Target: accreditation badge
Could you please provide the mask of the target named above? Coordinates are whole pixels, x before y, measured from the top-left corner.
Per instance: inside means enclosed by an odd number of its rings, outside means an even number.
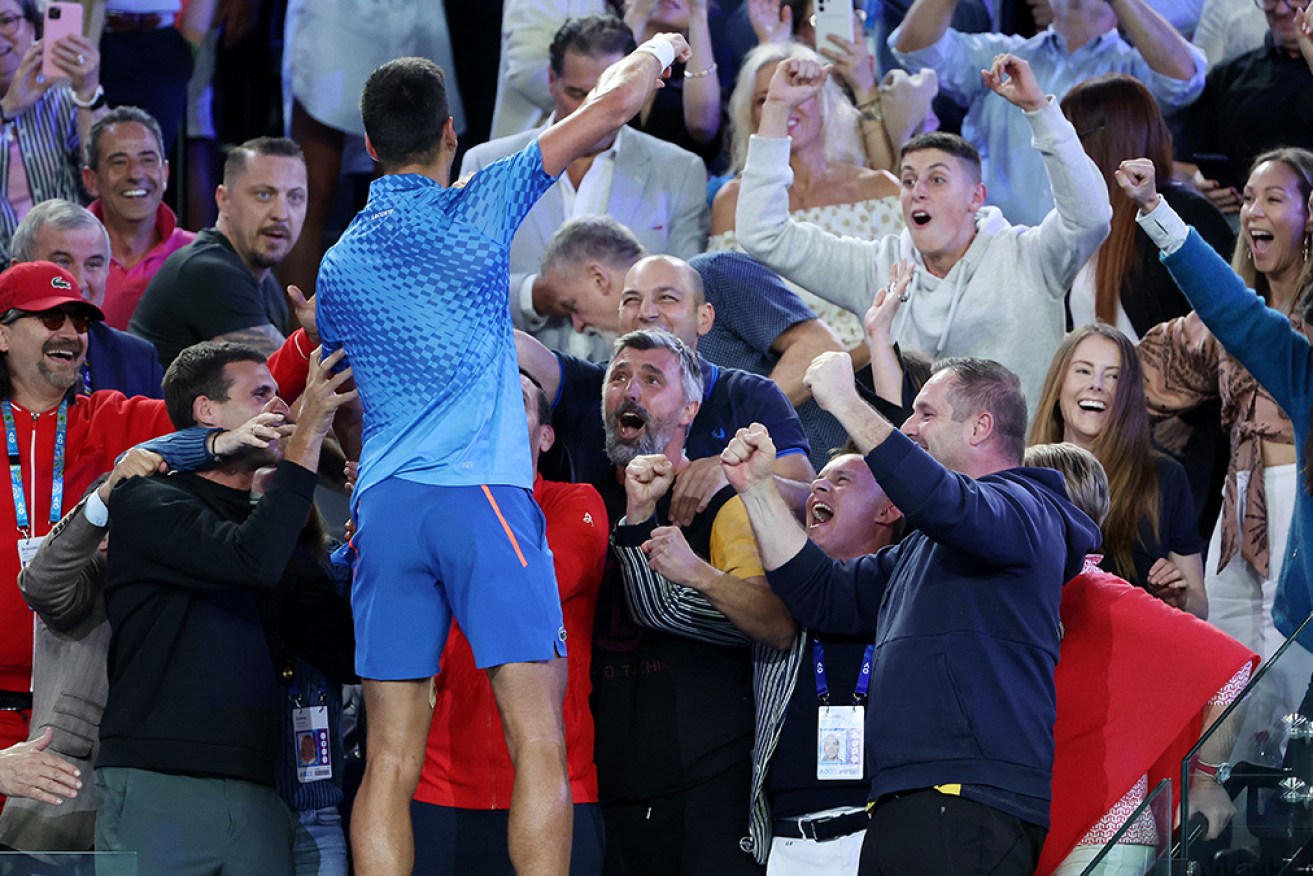
[[[292,712],[295,745],[294,750],[297,763],[297,776],[301,784],[331,778],[332,770],[328,723],[328,711],[326,706],[294,708]]]
[[[864,705],[847,705],[843,706],[820,706],[818,714],[817,749],[817,778],[821,780],[861,780],[864,776],[864,732],[865,728]]]
[[[45,536],[29,538],[19,538],[17,541],[17,548],[21,566],[25,568],[37,552],[40,546],[44,540]]]

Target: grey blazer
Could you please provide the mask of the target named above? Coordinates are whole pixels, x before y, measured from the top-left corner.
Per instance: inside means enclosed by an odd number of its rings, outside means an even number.
[[[55,806],[28,799],[9,799],[0,815],[0,842],[23,851],[86,850],[93,846],[96,805],[93,766],[98,748],[99,727],[108,689],[107,660],[110,632],[103,599],[104,558],[98,548],[108,529],[87,522],[84,500],[55,525],[30,563],[22,570],[17,581],[26,601],[36,612],[33,669],[33,708],[30,738],[36,738],[50,725],[54,732],[50,750],[76,765],[82,772],[79,796]]]
[[[629,127],[624,128],[616,158],[606,214],[630,229],[650,254],[666,253],[688,260],[705,249],[710,220],[707,198],[707,172],[701,159],[689,151]],[[538,272],[541,255],[565,218],[559,182],[546,191],[525,218],[512,241],[510,253],[510,302],[514,323],[556,350],[572,329],[569,319],[544,317],[521,306],[520,290],[525,278]],[[475,146],[465,155],[458,176],[464,176],[523,149],[546,128],[542,127]],[[605,345],[604,360],[610,358],[609,340]]]

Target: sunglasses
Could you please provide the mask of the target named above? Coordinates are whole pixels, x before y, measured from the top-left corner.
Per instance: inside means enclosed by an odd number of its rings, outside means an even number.
[[[87,314],[67,312],[60,310],[52,310],[35,313],[28,313],[23,315],[39,320],[47,329],[53,332],[62,329],[66,319],[71,321],[76,332],[82,334],[87,332],[91,319]]]

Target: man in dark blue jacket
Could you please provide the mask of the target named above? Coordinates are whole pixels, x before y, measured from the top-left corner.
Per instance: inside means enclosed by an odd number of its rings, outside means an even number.
[[[843,563],[833,561],[805,536],[769,477],[774,444],[760,425],[741,430],[722,455],[727,476],[744,500],[771,584],[799,623],[823,633],[874,634],[875,646],[864,743],[870,760],[872,819],[862,850],[860,874],[1030,874],[1048,828],[1055,706],[1053,674],[1058,656],[1060,591],[1100,539],[1097,526],[1069,502],[1060,476],[1049,470],[1020,468],[1027,419],[1025,401],[1016,376],[991,360],[945,359],[918,396],[901,433],[859,398],[854,387],[851,362],[845,353],[824,353],[813,362],[805,379],[819,405],[834,415],[850,434],[877,480],[916,531],[895,546]]]

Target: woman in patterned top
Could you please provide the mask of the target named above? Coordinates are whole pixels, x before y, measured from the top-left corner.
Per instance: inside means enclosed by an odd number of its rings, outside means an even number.
[[[1195,313],[1159,324],[1145,335],[1139,348],[1151,413],[1170,416],[1217,397],[1222,401],[1222,423],[1230,431],[1231,451],[1221,519],[1210,544],[1205,580],[1212,623],[1268,658],[1285,639],[1273,624],[1272,607],[1298,486],[1294,432],[1289,415],[1224,346]],[[1313,227],[1307,202],[1313,190],[1313,152],[1285,147],[1259,156],[1245,184],[1240,215],[1241,231],[1231,265],[1236,274],[1271,307],[1287,315],[1294,330],[1307,332],[1299,307],[1309,280],[1310,231]]]

